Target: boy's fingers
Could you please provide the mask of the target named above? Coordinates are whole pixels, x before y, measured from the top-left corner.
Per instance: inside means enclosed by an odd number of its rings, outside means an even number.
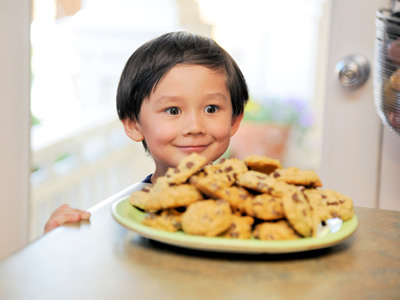
[[[71,209],[66,205],[62,205],[57,211],[50,219],[47,223],[46,223],[44,232],[46,233],[52,230],[61,225],[68,223],[73,223],[78,222],[82,220],[87,220],[89,219],[91,215],[89,212],[75,209]]]
[[[53,221],[49,221],[45,224],[44,233],[46,233],[54,229],[59,226],[58,222],[55,220],[51,220]]]
[[[81,216],[82,220],[88,220],[90,218],[91,214],[90,212],[85,211],[81,211]]]

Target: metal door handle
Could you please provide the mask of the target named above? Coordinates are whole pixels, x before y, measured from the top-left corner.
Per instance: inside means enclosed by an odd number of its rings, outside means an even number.
[[[355,89],[360,87],[366,82],[369,77],[370,73],[370,65],[367,59],[363,55],[358,54],[354,55],[351,55],[344,58],[338,62],[335,68],[339,81],[342,86],[347,89]]]

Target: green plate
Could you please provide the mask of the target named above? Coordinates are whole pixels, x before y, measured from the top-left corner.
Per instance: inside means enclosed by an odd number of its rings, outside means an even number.
[[[138,233],[144,237],[161,242],[176,246],[200,250],[205,250],[209,251],[253,254],[270,253],[286,253],[306,251],[330,247],[346,240],[357,230],[358,224],[358,219],[356,215],[351,219],[343,223],[341,229],[337,232],[328,234],[322,237],[304,238],[296,240],[284,241],[263,241],[254,239],[246,240],[231,239],[216,237],[207,237],[191,235],[186,234],[180,231],[174,233],[161,231],[141,224],[146,214],[132,206],[129,202],[129,198],[124,198],[115,202],[112,206],[112,214],[115,220],[123,226]]]

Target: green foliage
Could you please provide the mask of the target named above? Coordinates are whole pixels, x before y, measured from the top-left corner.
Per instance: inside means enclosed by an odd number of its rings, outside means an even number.
[[[41,123],[39,118],[38,118],[33,114],[31,114],[31,126],[39,125]]]

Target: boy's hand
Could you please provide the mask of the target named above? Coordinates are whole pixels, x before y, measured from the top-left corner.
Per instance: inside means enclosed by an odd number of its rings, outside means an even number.
[[[52,230],[57,227],[66,223],[73,223],[78,222],[82,220],[87,220],[89,219],[91,214],[89,212],[76,209],[72,208],[68,205],[67,204],[63,204],[55,210],[46,223],[44,233],[46,233]]]

